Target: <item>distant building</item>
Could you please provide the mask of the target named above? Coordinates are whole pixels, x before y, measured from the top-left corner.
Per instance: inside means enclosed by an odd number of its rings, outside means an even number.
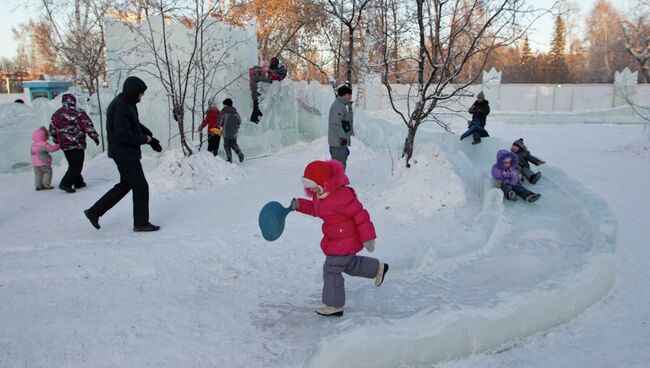
[[[53,81],[36,80],[32,81],[23,82],[24,89],[26,89],[31,102],[32,101],[37,98],[46,98],[50,100],[54,99],[59,95],[65,92],[72,86],[72,82],[58,81]]]

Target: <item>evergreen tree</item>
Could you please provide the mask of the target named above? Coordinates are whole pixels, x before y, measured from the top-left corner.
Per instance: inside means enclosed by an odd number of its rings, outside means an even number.
[[[551,49],[549,54],[550,60],[548,82],[557,83],[563,83],[567,82],[568,76],[568,70],[565,58],[565,47],[566,43],[565,38],[564,22],[559,14],[555,22],[555,29],[553,37]]]
[[[520,63],[523,66],[529,65],[533,60],[532,50],[531,50],[528,37],[527,35],[524,40],[524,41]]]

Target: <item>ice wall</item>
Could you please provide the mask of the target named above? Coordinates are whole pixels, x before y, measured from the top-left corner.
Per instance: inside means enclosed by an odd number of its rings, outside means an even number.
[[[108,63],[108,80],[114,95],[120,92],[124,78],[135,74],[147,83],[148,89],[142,101],[138,106],[141,121],[152,130],[161,141],[178,146],[178,128],[172,117],[167,92],[157,77],[156,59],[150,47],[144,44],[140,33],[148,34],[152,31],[158,45],[162,44],[162,20],[158,17],[152,17],[149,22],[128,26],[113,20],[106,21],[106,51]],[[248,68],[257,63],[257,44],[255,27],[238,28],[210,19],[206,25],[204,38],[209,41],[209,47],[206,47],[204,59],[208,60],[207,66],[216,70],[210,77],[209,81],[200,81],[198,75],[192,75],[185,104],[185,132],[192,138],[192,125],[197,129],[201,122],[203,110],[200,105],[200,89],[193,88],[207,82],[208,99],[219,103],[227,97],[231,98],[245,121],[252,105],[248,84]],[[168,41],[172,49],[172,62],[186,65],[190,55],[192,42],[191,31],[182,24],[167,22],[166,27]],[[162,57],[162,49],[160,49],[158,58]],[[195,106],[195,94],[198,100]]]

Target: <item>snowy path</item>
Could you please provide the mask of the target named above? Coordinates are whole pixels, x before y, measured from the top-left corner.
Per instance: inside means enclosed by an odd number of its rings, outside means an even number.
[[[383,182],[392,169],[386,155],[359,148],[353,151],[350,177],[377,226],[379,237],[376,255],[392,265],[387,283],[378,290],[367,280],[348,279],[346,317],[336,320],[319,319],[312,310],[320,305],[322,255],[319,250],[320,228],[318,220],[291,214],[284,237],[272,244],[262,240],[257,229],[257,212],[267,200],[285,201],[302,193],[299,179],[306,161],[326,157],[323,139],[313,145],[299,144],[271,157],[248,161],[237,169],[223,171],[228,180],[203,191],[171,192],[152,180],[152,221],[164,227],[156,234],[132,234],[130,201],[125,200],[102,219],[102,231],[94,231],[80,213],[111,186],[116,173],[110,161],[100,158],[89,162],[86,173],[90,187],[72,196],[61,192],[37,193],[31,189],[31,173],[0,175],[2,212],[0,216],[0,366],[167,367],[333,366],[337,359],[348,362],[353,351],[369,358],[358,365],[376,366],[369,357],[376,357],[386,366],[424,363],[490,349],[502,339],[521,337],[574,317],[608,290],[608,259],[601,260],[606,267],[592,269],[593,280],[575,275],[599,255],[611,252],[601,235],[612,236],[613,224],[601,201],[559,171],[547,168],[544,172],[554,180],[545,180],[538,186],[545,195],[539,204],[503,203],[495,192],[489,193],[484,208],[478,180],[457,189],[467,197],[449,196],[433,217],[417,216],[377,200],[392,184]],[[551,316],[521,323],[531,316],[521,316],[499,330],[471,330],[472,317],[489,311],[496,322],[540,299],[548,309],[536,310]],[[496,146],[485,144],[465,153],[475,161],[463,163],[463,156],[449,157],[465,180],[487,173]],[[415,206],[413,194],[404,192],[400,201]],[[584,292],[569,300],[556,300],[571,291]],[[423,188],[444,197],[439,187]],[[156,163],[149,159],[145,166],[150,172]],[[485,334],[484,340],[476,340],[472,333]],[[433,337],[446,339],[448,345],[437,343]],[[574,275],[572,286],[561,283]],[[442,320],[456,335],[447,334]],[[452,174],[431,168],[438,175]],[[55,177],[62,175],[62,168],[56,168]]]

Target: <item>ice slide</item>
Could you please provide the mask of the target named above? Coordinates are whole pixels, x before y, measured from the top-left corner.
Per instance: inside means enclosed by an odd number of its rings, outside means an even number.
[[[534,189],[543,193],[542,200],[535,204],[503,202],[501,192],[490,185],[486,175],[497,150],[510,145],[494,137],[477,146],[457,142],[453,135],[426,133],[418,136],[420,145],[433,142],[442,148],[469,191],[467,208],[471,208],[472,197],[482,203],[479,213],[466,229],[456,228],[456,242],[475,242],[475,248],[447,258],[438,259],[429,270],[415,279],[401,278],[401,274],[414,273],[407,270],[396,273],[400,280],[387,284],[383,292],[364,295],[364,308],[382,304],[375,315],[366,316],[340,324],[338,329],[322,338],[318,348],[309,361],[308,367],[372,367],[423,366],[437,362],[504,347],[516,340],[570,321],[607,294],[614,281],[614,250],[616,238],[616,221],[603,200],[561,171],[550,167],[543,167],[544,178]],[[449,247],[439,241],[449,239],[448,234],[432,235],[429,245],[432,249]],[[445,220],[439,232],[451,231]],[[414,265],[420,254],[408,254]],[[439,227],[434,219],[430,226]]]
[[[293,353],[307,355],[305,365],[311,367],[374,367],[425,366],[471,354],[506,348],[517,340],[570,321],[606,295],[614,282],[615,266],[616,220],[603,200],[565,173],[551,166],[543,166],[544,178],[531,189],[543,193],[542,200],[535,204],[504,202],[501,191],[493,187],[488,173],[498,149],[508,148],[510,144],[497,138],[486,139],[482,145],[474,146],[459,141],[456,135],[422,131],[418,135],[419,150],[432,146],[441,149],[466,191],[466,203],[443,216],[402,221],[390,217],[396,213],[376,216],[380,206],[374,206],[373,219],[385,230],[379,244],[400,244],[382,252],[382,256],[393,265],[390,281],[377,290],[364,286],[354,289],[347,308],[349,317],[338,321],[305,321],[290,313],[259,322],[275,331],[282,330],[284,338],[273,345],[291,344]],[[387,148],[391,147],[393,156],[403,139],[403,126],[356,111],[356,135],[371,149],[388,155]],[[385,175],[389,174],[388,163],[376,159],[371,162],[376,167],[351,174],[371,182],[359,191],[368,192],[381,185],[381,181],[372,182],[373,173],[379,165]],[[301,324],[291,337],[285,331]],[[310,347],[304,343],[312,340],[319,340]],[[434,184],[433,191],[442,184]]]

